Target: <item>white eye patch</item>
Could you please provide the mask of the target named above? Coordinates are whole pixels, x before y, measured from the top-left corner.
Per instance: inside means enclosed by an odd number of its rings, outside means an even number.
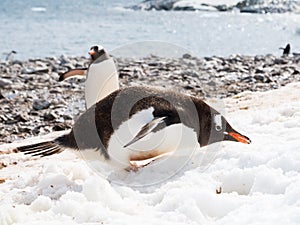
[[[214,117],[215,127],[216,131],[221,131],[222,129],[222,116],[219,114],[218,114],[214,115]]]

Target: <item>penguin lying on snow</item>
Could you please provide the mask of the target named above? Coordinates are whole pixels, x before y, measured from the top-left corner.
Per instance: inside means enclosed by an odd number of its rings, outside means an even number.
[[[119,168],[136,170],[136,166],[131,164],[131,161],[144,160],[175,151],[179,148],[181,141],[189,144],[193,151],[195,145],[205,146],[216,142],[225,141],[233,141],[250,144],[250,139],[233,129],[223,116],[217,111],[198,98],[176,92],[149,87],[141,86],[136,86],[117,90],[95,104],[80,116],[69,133],[59,137],[52,141],[18,147],[17,150],[35,156],[48,156],[62,151],[66,148],[69,148],[84,155],[88,151],[93,153],[96,158],[98,157],[111,163]]]

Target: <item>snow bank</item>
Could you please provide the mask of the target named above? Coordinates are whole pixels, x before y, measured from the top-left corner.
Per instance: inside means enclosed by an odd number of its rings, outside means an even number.
[[[4,150],[14,145],[0,146],[0,161],[3,165],[0,171],[0,177],[3,181],[0,185],[0,225],[10,224],[27,225],[44,224],[48,225],[67,224],[145,224],[231,224],[300,224],[300,218],[300,83],[294,83],[273,91],[261,93],[245,92],[225,100],[227,112],[226,117],[236,129],[249,136],[253,140],[251,145],[229,142],[200,149],[180,172],[154,185],[135,187],[130,187],[131,182],[137,182],[161,175],[165,171],[158,171],[153,167],[144,168],[136,173],[119,172],[113,175],[129,185],[119,185],[106,179],[91,165],[68,151],[54,156],[37,159]],[[104,165],[99,164],[99,171],[108,172],[108,168]],[[169,163],[174,163],[179,159],[174,159]]]

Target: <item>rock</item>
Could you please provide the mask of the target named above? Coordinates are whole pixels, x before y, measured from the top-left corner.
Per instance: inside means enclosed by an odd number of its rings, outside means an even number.
[[[40,100],[34,100],[33,105],[32,104],[33,109],[38,111],[39,110],[45,109],[49,108],[50,104],[48,101],[42,99]]]
[[[72,116],[68,115],[64,114],[66,115],[62,115],[63,119],[66,120],[72,120],[73,119]]]
[[[274,61],[275,64],[288,64],[289,62],[289,60],[285,58],[276,58]]]
[[[129,7],[134,10],[147,10],[145,11],[154,10],[167,10],[167,11],[172,9],[174,4],[179,0],[146,0],[141,3],[137,5],[136,5]]]
[[[50,113],[45,113],[43,117],[45,121],[46,120],[48,121],[55,120],[58,116],[53,112],[48,112]]]
[[[257,81],[264,82],[265,78],[263,75],[255,75],[254,77]]]
[[[11,80],[3,78],[0,78],[0,88],[2,88],[10,86],[13,82]]]
[[[281,13],[292,12],[299,13],[300,11],[300,3],[299,1],[287,0],[275,0],[277,1],[271,0],[245,0],[240,2],[235,6],[243,13]]]
[[[130,8],[134,10],[147,10],[145,11],[154,10],[164,10],[168,11],[172,10],[177,11],[196,11],[194,10],[203,11],[231,11],[237,9],[243,13],[284,13],[289,12],[300,13],[300,1],[290,0],[240,0],[230,1],[230,4],[222,4],[222,2],[216,2],[208,0],[189,1],[181,0],[146,0],[138,4],[127,8]]]
[[[262,69],[258,68],[256,68],[255,72],[256,74],[261,73],[259,74],[266,72]]]
[[[14,119],[18,122],[26,122],[30,119],[27,118],[29,117],[24,114],[19,114],[15,116]]]
[[[34,68],[24,68],[22,71],[22,73],[27,74],[40,74],[47,73],[49,72],[49,68],[47,67],[38,67]]]
[[[4,99],[5,98],[2,94],[0,89],[0,91],[0,99]]]
[[[209,81],[207,84],[207,85],[212,86],[216,86],[216,83],[213,81]]]
[[[60,131],[65,130],[71,128],[63,124],[57,124],[51,129],[54,131]]]
[[[190,54],[186,53],[184,54],[183,54],[182,58],[186,59],[190,59],[192,56]]]
[[[67,56],[63,55],[61,55],[59,59],[60,61],[60,65],[63,65],[71,62],[70,58],[69,60]]]

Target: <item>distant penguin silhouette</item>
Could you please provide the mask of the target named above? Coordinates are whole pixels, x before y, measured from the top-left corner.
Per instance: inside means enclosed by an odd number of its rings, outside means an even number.
[[[285,48],[281,47],[279,49],[283,50],[283,56],[288,56],[290,53],[291,48],[290,44],[287,44]]]
[[[15,54],[17,54],[17,52],[13,50],[12,51],[8,53],[4,53],[5,56],[6,54],[6,56],[5,60],[8,61],[12,59],[12,55]]]

